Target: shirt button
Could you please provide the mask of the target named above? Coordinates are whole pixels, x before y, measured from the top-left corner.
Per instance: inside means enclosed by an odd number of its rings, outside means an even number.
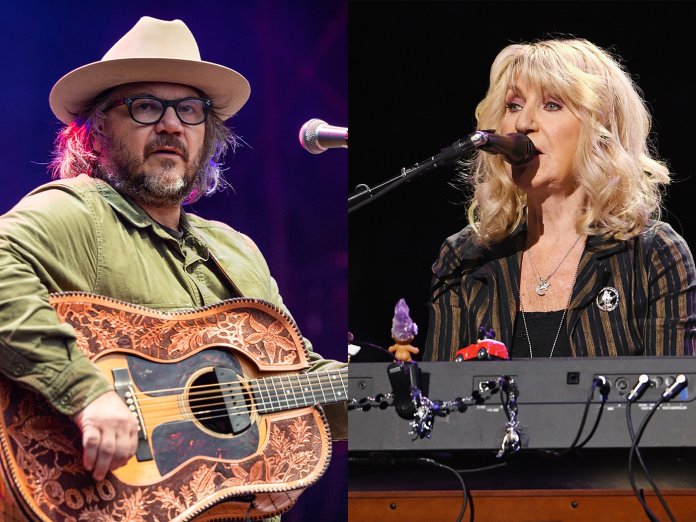
[[[13,365],[12,370],[13,374],[17,376],[25,375],[24,374],[26,369],[26,365],[22,362],[18,362]]]
[[[65,406],[65,405],[69,404],[72,398],[72,394],[69,392],[67,392],[61,397],[60,402],[61,404]]]

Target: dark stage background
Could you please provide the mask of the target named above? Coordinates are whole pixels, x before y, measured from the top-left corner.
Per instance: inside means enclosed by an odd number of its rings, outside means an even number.
[[[314,156],[300,147],[297,135],[302,123],[314,117],[342,127],[347,124],[347,15],[347,0],[314,1],[310,0],[201,1],[153,0],[110,2],[77,1],[63,2],[0,0],[0,43],[3,81],[0,111],[3,116],[0,213],[8,210],[26,192],[50,179],[46,169],[54,136],[60,125],[49,109],[48,94],[55,81],[72,69],[100,59],[108,49],[144,15],[165,19],[181,18],[195,34],[203,59],[225,65],[240,72],[251,82],[251,99],[229,123],[247,144],[228,156],[226,177],[234,188],[197,203],[189,210],[207,218],[223,221],[252,237],[264,253],[286,303],[303,334],[313,342],[315,349],[327,357],[346,360],[347,304],[347,226],[346,207],[347,151],[333,150]],[[346,511],[345,442],[335,442],[332,463],[320,482],[303,493],[294,509],[284,516],[283,521],[344,520]]]
[[[401,168],[420,162],[474,131],[474,109],[487,90],[490,64],[505,45],[561,34],[583,37],[618,54],[643,90],[653,111],[655,140],[660,156],[668,161],[675,181],[668,189],[663,217],[696,249],[696,235],[689,210],[696,185],[693,178],[693,150],[688,133],[696,116],[691,71],[696,60],[692,23],[696,4],[688,2],[382,2],[354,0],[350,4],[350,112],[351,140],[349,193],[361,182],[373,187],[398,175]],[[349,215],[349,327],[358,344],[373,343],[384,347],[392,344],[390,330],[394,307],[399,298],[404,297],[420,330],[413,344],[424,347],[427,328],[427,308],[432,264],[444,239],[466,226],[463,192],[453,187],[454,171],[441,169],[426,174],[395,189]]]

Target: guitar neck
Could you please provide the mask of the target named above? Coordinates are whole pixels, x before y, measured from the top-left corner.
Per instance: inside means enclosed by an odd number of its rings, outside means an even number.
[[[261,413],[268,413],[293,409],[310,406],[317,404],[329,404],[347,400],[347,367],[341,369],[298,374],[290,374],[257,379],[249,382],[257,409]]]

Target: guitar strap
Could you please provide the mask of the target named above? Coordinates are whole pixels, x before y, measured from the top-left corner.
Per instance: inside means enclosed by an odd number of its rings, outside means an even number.
[[[211,252],[209,248],[209,255],[216,272],[220,273],[221,279],[226,285],[232,293],[232,297],[236,298],[239,297],[245,297],[241,292],[227,272],[225,270],[212,251]]]
[[[182,220],[182,226],[183,232],[175,231],[160,224],[157,224],[167,231],[171,236],[180,241],[187,236],[193,239],[198,245],[206,250],[211,262],[208,266],[212,272],[218,274],[218,279],[225,285],[230,292],[229,298],[236,298],[245,297],[241,292],[233,280],[213,253],[212,248],[194,232],[194,228],[190,225],[186,213],[182,210],[181,214]]]
[[[194,234],[191,227],[185,227],[189,229],[183,233],[184,235],[188,234],[200,247],[205,249],[209,257],[210,263],[206,263],[209,269],[218,276],[218,278],[230,292],[229,298],[238,298],[245,297],[223,266],[218,260],[210,246],[198,236]]]

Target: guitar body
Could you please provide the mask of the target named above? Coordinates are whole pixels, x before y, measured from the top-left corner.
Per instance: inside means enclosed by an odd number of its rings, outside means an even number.
[[[284,385],[296,379],[309,365],[306,350],[293,320],[271,305],[260,300],[234,299],[200,310],[178,313],[163,313],[94,295],[71,293],[51,295],[51,302],[61,318],[76,329],[79,348],[91,358],[129,404],[142,427],[137,456],[97,483],[82,466],[81,434],[72,421],[52,408],[42,397],[0,376],[0,434],[2,466],[8,487],[29,520],[66,522],[145,521],[153,522],[203,520],[257,519],[288,511],[302,491],[322,477],[330,461],[331,442],[329,430],[321,408],[295,400],[295,408]],[[271,407],[267,406],[262,387],[271,388]],[[280,400],[289,404],[281,411],[274,405]],[[249,509],[252,496],[256,507]]]

